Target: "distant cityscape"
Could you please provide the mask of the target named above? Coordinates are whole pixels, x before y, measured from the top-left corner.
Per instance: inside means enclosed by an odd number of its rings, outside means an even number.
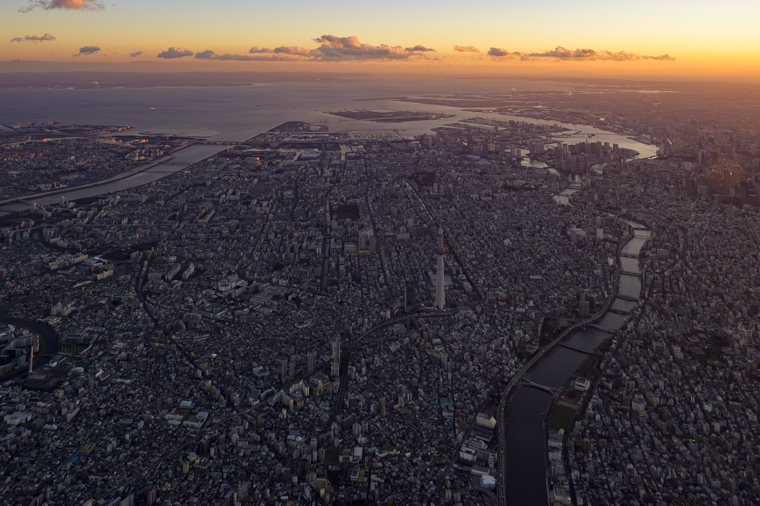
[[[339,123],[291,121],[241,142],[192,135],[148,133],[127,125],[75,125],[52,122],[0,124],[0,449],[0,504],[54,505],[219,504],[551,505],[756,504],[760,495],[758,401],[760,345],[760,135],[756,112],[737,87],[725,92],[721,108],[698,96],[718,93],[715,87],[631,90],[605,84],[560,92],[532,91],[398,97],[398,111],[358,109],[324,112],[344,119]],[[436,121],[423,135],[407,134],[405,124]],[[376,130],[350,128],[359,120],[393,123]]]

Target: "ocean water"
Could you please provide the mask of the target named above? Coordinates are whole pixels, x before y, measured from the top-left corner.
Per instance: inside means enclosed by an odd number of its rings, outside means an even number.
[[[507,92],[514,87],[527,90],[545,89],[555,86],[548,83],[508,83],[492,80],[422,80],[409,79],[402,82],[379,80],[348,82],[271,83],[231,87],[173,87],[93,89],[14,89],[0,90],[0,123],[21,123],[41,121],[57,121],[68,124],[130,125],[143,132],[205,136],[217,140],[243,141],[288,121],[327,122],[331,130],[384,130],[403,129],[410,135],[427,132],[442,121],[383,124],[364,121],[344,121],[326,113],[331,111],[365,109],[415,110],[452,113],[460,110],[448,107],[406,103],[395,100],[364,100],[391,97],[410,97],[447,93],[494,93]]]
[[[218,141],[241,142],[288,121],[326,122],[330,131],[387,131],[398,130],[401,135],[420,135],[444,124],[477,116],[545,123],[545,121],[511,117],[495,114],[466,112],[454,107],[402,102],[388,97],[420,97],[438,95],[509,93],[513,89],[520,91],[566,90],[568,85],[543,81],[510,81],[495,79],[375,79],[351,82],[319,82],[271,83],[231,87],[174,87],[83,89],[0,89],[0,124],[56,121],[66,124],[129,125],[135,128],[131,133],[181,134],[206,137]],[[327,112],[358,109],[437,112],[455,115],[449,119],[388,124],[357,120],[345,121]],[[653,147],[590,127],[579,125],[566,125],[574,131],[581,130],[577,137],[562,140],[569,143],[587,140],[587,132],[596,134],[595,140],[614,142],[638,150],[643,157],[654,154]]]

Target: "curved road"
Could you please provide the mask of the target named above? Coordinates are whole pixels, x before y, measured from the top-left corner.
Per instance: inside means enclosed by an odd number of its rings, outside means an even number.
[[[347,394],[348,382],[348,366],[350,359],[351,353],[356,345],[371,335],[397,323],[403,323],[414,318],[441,318],[455,315],[458,311],[441,311],[428,313],[413,315],[387,320],[377,325],[363,334],[358,338],[350,343],[346,350],[341,353],[340,368],[340,384],[333,411],[336,415],[340,413]]]
[[[35,321],[2,316],[0,319],[0,323],[28,329],[32,332],[37,334],[41,337],[42,341],[40,345],[41,350],[36,357],[35,363],[38,363],[44,359],[43,355],[53,355],[58,352],[60,338],[58,334],[53,328],[46,324]],[[22,372],[26,371],[26,369],[18,369],[9,374]]]

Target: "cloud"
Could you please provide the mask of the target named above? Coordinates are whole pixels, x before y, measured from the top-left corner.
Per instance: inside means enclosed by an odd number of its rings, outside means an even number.
[[[672,61],[676,59],[666,54],[658,56],[648,56],[624,51],[614,52],[604,50],[598,51],[586,48],[570,50],[558,45],[555,49],[536,53],[511,52],[502,48],[491,47],[487,54],[500,59],[519,59],[522,61],[532,61],[545,59],[556,62],[565,61],[619,61],[617,62],[640,60],[647,60]]]
[[[643,59],[641,56],[634,53],[629,53],[624,51],[614,52],[604,50],[595,54],[594,59],[604,60],[619,61],[625,61],[638,60]]]
[[[282,46],[272,49],[254,46],[249,50],[249,54],[270,54],[274,57],[257,59],[253,61],[301,61],[305,60],[318,61],[334,61],[381,60],[407,60],[412,57],[428,58],[422,53],[435,52],[435,50],[422,45],[416,45],[412,47],[392,46],[384,44],[374,45],[363,43],[357,36],[341,37],[333,35],[324,35],[313,40],[321,45],[315,49],[309,49],[298,46]],[[213,55],[208,55],[207,59],[248,59],[235,55]],[[275,55],[287,55],[295,58],[274,58]]]
[[[648,56],[644,55],[640,57],[643,59],[655,60],[660,61],[674,61],[677,59],[667,54],[663,54],[665,55],[653,56]]]
[[[53,41],[57,38],[48,33],[46,33],[42,36],[30,35],[23,37],[19,37],[11,39],[10,42],[22,42],[31,41],[35,42],[48,41]]]
[[[435,50],[421,45],[416,45],[413,47],[409,47],[405,48],[405,51],[410,52],[435,52]]]
[[[172,59],[185,57],[194,55],[193,51],[179,47],[170,47],[170,48],[162,52],[157,55],[158,58],[168,59]]]
[[[93,11],[102,10],[104,7],[102,2],[98,0],[29,0],[29,5],[26,7],[19,10],[19,12],[26,13],[38,7],[47,10],[56,9],[79,10],[86,10]]]
[[[310,50],[297,46],[281,46],[276,48],[272,52],[275,54],[283,54],[303,56],[308,56],[312,53]]]
[[[581,49],[569,50],[561,46],[557,46],[554,50],[547,51],[540,53],[531,53],[529,56],[541,58],[547,57],[551,58],[568,59],[587,59],[594,58],[597,54],[597,52],[591,49]]]
[[[554,50],[546,51],[539,53],[531,53],[529,56],[533,58],[553,58],[558,61],[565,60],[591,60],[614,61],[622,62],[626,61],[645,60],[672,61],[676,59],[667,54],[657,56],[639,55],[635,53],[622,51],[614,52],[605,50],[597,51],[590,49],[580,49],[570,50],[558,45]]]
[[[129,53],[129,56],[133,58],[139,57],[145,54],[144,51],[137,51],[135,52]]]
[[[501,48],[491,47],[488,52],[487,54],[490,56],[499,57],[506,57],[511,56],[511,52],[505,49]]]
[[[409,48],[405,48],[401,46],[391,46],[383,44],[377,46],[361,42],[357,36],[341,37],[333,35],[324,35],[313,40],[321,44],[319,48],[312,50],[310,54],[314,59],[331,61],[342,60],[407,60],[413,56],[420,57],[419,52],[435,51],[422,45]]]
[[[199,59],[210,59],[214,57],[215,55],[214,51],[209,50],[205,50],[205,51],[195,53],[194,58]]]
[[[73,56],[90,55],[101,51],[101,48],[97,46],[84,46],[79,49],[79,53]]]
[[[480,53],[480,50],[471,45],[466,46],[456,45],[455,45],[453,49],[458,52],[467,52]]]
[[[221,61],[299,61],[295,59],[287,56],[280,56],[272,54],[268,56],[254,56],[230,54],[223,54],[219,55],[211,50],[206,50],[201,52],[195,53],[194,59]]]

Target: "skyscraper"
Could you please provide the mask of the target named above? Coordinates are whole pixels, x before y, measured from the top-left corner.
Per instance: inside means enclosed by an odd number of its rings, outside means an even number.
[[[444,255],[445,251],[444,246],[442,225],[440,228],[440,244],[438,248],[436,248],[436,253],[438,257],[435,298],[435,307],[442,310],[445,306],[444,275]]]
[[[288,359],[282,359],[281,362],[281,379],[285,379],[288,375]]]
[[[333,340],[332,345],[331,368],[331,376],[335,377],[340,375],[340,364],[341,352],[340,339],[338,338]]]

